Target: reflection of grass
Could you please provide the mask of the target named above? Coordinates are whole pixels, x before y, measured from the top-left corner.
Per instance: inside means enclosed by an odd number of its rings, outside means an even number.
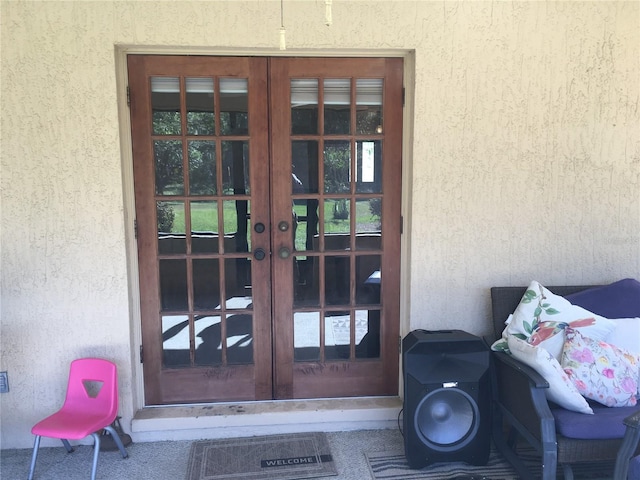
[[[217,222],[216,202],[191,202],[191,219],[193,231],[218,231]],[[350,233],[350,219],[333,219],[335,199],[326,199],[324,203],[325,207],[325,216],[324,231],[328,234]],[[378,231],[380,219],[371,214],[368,201],[358,201],[356,205],[356,224],[358,231]],[[237,215],[234,201],[224,201],[223,206],[224,230],[226,234],[234,233],[237,229]],[[185,215],[183,202],[168,202],[174,209],[175,217],[172,232],[177,233],[185,233]],[[306,222],[300,221],[296,233],[296,246],[303,246],[306,240]],[[306,217],[307,213],[306,204],[294,204],[293,209],[299,217]]]

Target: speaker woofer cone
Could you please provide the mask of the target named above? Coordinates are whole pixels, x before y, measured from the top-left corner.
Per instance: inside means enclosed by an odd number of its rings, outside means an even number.
[[[437,451],[449,451],[461,448],[474,439],[479,427],[479,410],[477,404],[469,394],[456,388],[440,388],[424,396],[417,406],[414,417],[414,424],[415,430],[423,442],[431,448]]]

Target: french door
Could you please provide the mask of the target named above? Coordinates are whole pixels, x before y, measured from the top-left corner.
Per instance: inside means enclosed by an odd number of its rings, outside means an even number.
[[[402,59],[224,57],[131,55],[128,59],[142,327],[142,354],[146,404],[157,404],[380,395],[397,395],[399,346],[399,271],[401,212]]]

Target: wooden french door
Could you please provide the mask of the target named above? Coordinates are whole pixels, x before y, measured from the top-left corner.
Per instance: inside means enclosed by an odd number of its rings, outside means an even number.
[[[399,268],[401,220],[402,59],[220,57],[132,55],[128,59],[142,326],[141,358],[143,362],[146,405],[159,404],[378,395],[396,395],[398,390],[399,328]]]

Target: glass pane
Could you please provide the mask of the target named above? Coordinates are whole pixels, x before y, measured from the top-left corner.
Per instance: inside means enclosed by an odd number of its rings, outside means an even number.
[[[222,361],[221,326],[221,317],[218,315],[204,315],[202,316],[195,316],[194,320],[195,340],[195,365],[220,365]]]
[[[162,330],[163,366],[168,367],[177,367],[190,366],[190,350],[189,327],[189,320],[187,315],[164,315],[161,319]]]
[[[318,240],[318,199],[294,199],[293,204],[295,237],[294,248],[299,251],[319,251]]]
[[[351,83],[351,79],[324,79],[324,134],[349,134],[351,130],[350,125]]]
[[[173,260],[161,259],[159,263],[161,307],[162,311],[179,311],[188,309],[187,292],[187,275],[186,260],[182,259],[178,260]]]
[[[350,184],[351,150],[349,141],[325,141],[323,158],[324,164],[324,193],[350,193]]]
[[[215,195],[217,192],[216,177],[216,144],[212,141],[189,141],[188,146],[189,178],[189,191],[190,195]]]
[[[192,240],[192,253],[216,253],[219,251],[218,238],[218,220],[217,201],[192,201],[190,205]]]
[[[381,141],[356,141],[357,171],[356,191],[359,193],[382,193],[382,148]]]
[[[382,99],[383,83],[382,79],[356,79],[356,134],[378,134],[382,133]]]
[[[193,259],[192,263],[193,305],[195,310],[202,310],[219,308],[220,304],[220,282],[219,261],[216,259]]]
[[[292,194],[305,193],[318,193],[318,141],[308,140],[310,141],[292,141]]]
[[[242,195],[250,193],[249,172],[249,149],[247,141],[222,141],[223,194],[228,195]]]
[[[179,254],[186,253],[185,215],[184,202],[182,201],[170,202],[158,201],[157,206],[158,250],[159,254]]]
[[[379,358],[380,354],[380,310],[356,310],[355,315],[355,324],[356,336],[355,340],[356,346],[355,350],[356,354],[356,358]]]
[[[294,315],[294,361],[316,361],[320,360],[320,312],[296,312]]]
[[[249,200],[237,200],[233,201],[223,201],[224,209],[223,213],[224,223],[224,249],[225,253],[231,253],[236,252],[238,253],[250,251],[250,233],[249,225],[250,221],[249,204]]]
[[[180,87],[179,78],[175,77],[151,77],[151,84],[152,124],[154,135],[181,135],[180,101]]]
[[[381,284],[380,280],[381,262],[381,257],[378,255],[364,255],[356,257],[356,304],[380,304],[380,292]]]
[[[248,134],[248,84],[247,79],[229,78],[224,78],[220,80],[220,121],[221,125],[220,130],[221,135],[244,135]]]
[[[157,195],[181,195],[184,193],[183,176],[183,161],[182,142],[178,140],[155,140],[154,145],[155,177],[156,188],[155,189]]]
[[[381,249],[381,228],[382,198],[361,198],[356,200],[356,250],[373,250]]]
[[[227,258],[225,261],[225,290],[226,298],[225,307],[228,309],[252,309],[251,267],[250,258]]]
[[[227,364],[249,364],[253,363],[253,343],[252,314],[234,314],[227,316],[226,323]]]
[[[318,79],[292,79],[290,84],[291,90],[291,130],[292,134],[314,134],[318,133]]]
[[[350,214],[350,204],[349,199],[325,199],[324,206],[325,206],[324,217],[324,231],[325,251],[332,250],[346,250],[350,249],[350,222],[349,218]]]
[[[318,257],[308,257],[296,256],[293,264],[294,292],[294,307],[309,306],[319,306]]]
[[[350,261],[349,257],[326,256],[325,259],[325,300],[327,305],[348,305],[350,300]]]
[[[325,360],[350,359],[351,330],[351,324],[350,315],[348,311],[345,312],[326,312],[325,317]]]
[[[187,131],[189,135],[215,135],[214,103],[214,84],[212,78],[186,78],[186,97],[187,119]]]

